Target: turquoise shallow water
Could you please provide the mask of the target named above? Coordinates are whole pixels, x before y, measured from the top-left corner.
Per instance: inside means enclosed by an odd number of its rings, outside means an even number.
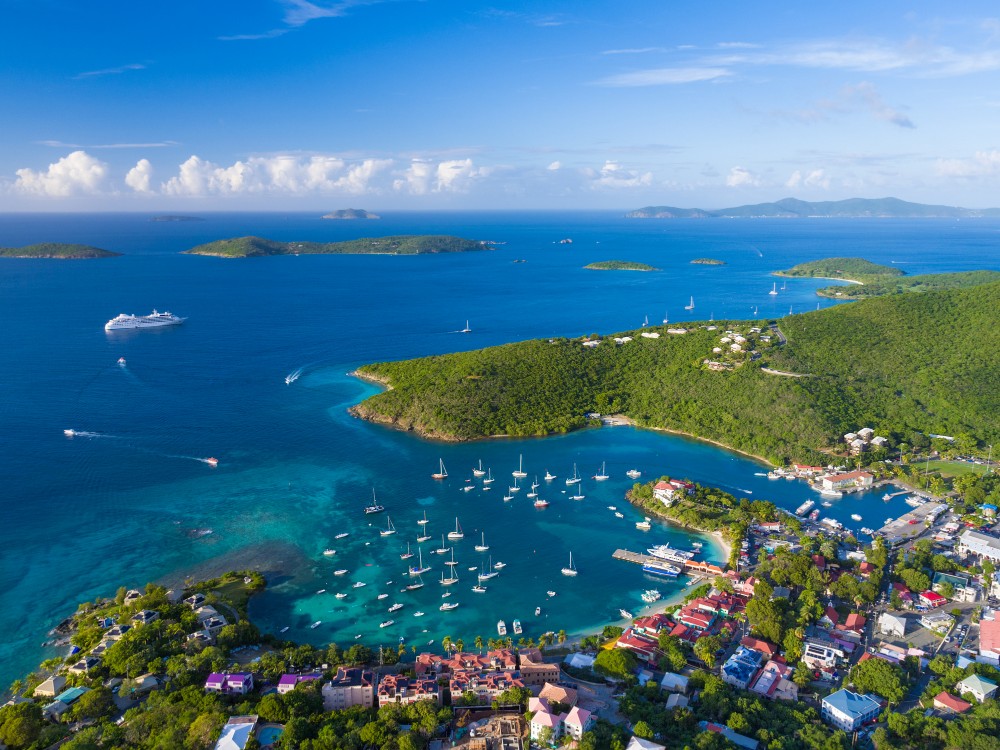
[[[772,301],[770,271],[805,260],[849,253],[898,264],[913,272],[997,267],[996,222],[629,222],[612,214],[399,214],[375,224],[329,223],[304,215],[216,215],[201,223],[161,224],[140,216],[1,216],[0,246],[55,240],[87,242],[126,253],[124,258],[86,262],[0,261],[1,436],[0,563],[0,680],[10,681],[48,655],[38,647],[46,632],[80,601],[153,579],[175,579],[214,560],[255,561],[272,572],[270,589],[252,604],[255,618],[266,629],[319,643],[352,641],[358,633],[371,645],[493,635],[497,619],[521,619],[530,637],[549,629],[575,632],[614,619],[621,606],[637,612],[641,590],[655,585],[667,595],[681,584],[647,580],[635,566],[610,560],[613,549],[663,541],[687,544],[690,537],[660,525],[645,534],[633,528],[638,516],[623,502],[627,468],[684,476],[792,509],[811,494],[802,484],[759,478],[760,465],[710,445],[632,428],[604,428],[551,439],[441,446],[351,419],[345,409],[372,389],[345,374],[360,363],[490,345],[529,337],[627,330],[649,320],[702,318],[816,308],[815,281],[789,280],[787,291]],[[175,252],[207,239],[253,233],[280,239],[343,239],[363,233],[442,232],[509,242],[491,252],[435,257],[292,257],[236,261],[180,256]],[[460,579],[450,600],[461,602],[455,612],[439,613],[442,559],[433,554],[423,590],[400,594],[405,563],[398,556],[425,510],[435,536],[452,528],[457,515],[467,535],[455,548]],[[524,496],[505,504],[501,497],[521,453],[530,477],[550,470],[561,478],[543,493],[552,506],[537,511]],[[180,328],[107,335],[102,323],[119,312],[147,313],[154,306],[190,317]],[[826,511],[849,525],[873,525],[907,506],[855,495]],[[469,591],[483,556],[472,549],[481,530],[504,569],[482,595]],[[652,263],[664,270],[647,274],[588,272],[583,264],[615,257]],[[374,486],[399,532],[383,539],[361,511]],[[584,481],[585,501],[571,502],[560,483],[576,462],[585,478],[607,462],[609,482]],[[494,491],[459,491],[479,458],[495,472]],[[706,256],[728,260],[722,268],[689,265],[689,259]],[[580,575],[573,580],[559,574],[572,550]],[[443,484],[429,478],[441,457],[452,475]],[[66,427],[93,432],[93,437],[65,438]],[[698,308],[688,315],[681,308],[693,294]],[[384,611],[396,600],[406,606],[393,616]],[[302,376],[289,386],[283,379],[301,367]],[[456,335],[468,318],[474,333]],[[219,457],[216,470],[198,459]],[[571,249],[553,242],[572,235]]]

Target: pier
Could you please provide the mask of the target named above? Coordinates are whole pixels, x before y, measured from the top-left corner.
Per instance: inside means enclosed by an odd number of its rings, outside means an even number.
[[[683,572],[688,575],[704,574],[709,575],[716,576],[725,574],[723,568],[712,563],[690,560],[682,564]],[[643,565],[651,561],[658,562],[664,562],[663,560],[646,554],[638,553],[623,549],[618,549],[612,555],[613,559],[640,564]],[[681,563],[671,563],[677,565]]]
[[[626,561],[643,565],[651,561],[661,561],[650,555],[638,553],[623,549],[618,549],[612,555],[613,559]]]

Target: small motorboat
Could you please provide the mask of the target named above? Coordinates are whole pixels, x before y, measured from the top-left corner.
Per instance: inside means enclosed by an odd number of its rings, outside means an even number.
[[[279,632],[279,634],[282,634],[286,632],[290,629],[290,626],[284,626]]]
[[[339,592],[334,596],[338,599],[344,599],[347,597],[347,593]]]
[[[349,571],[346,569],[339,569],[333,572],[335,576],[340,576],[344,575]]]
[[[335,550],[331,548],[328,548],[323,551],[323,555],[326,556],[333,556],[336,554],[336,550]]]
[[[219,460],[213,457],[204,458],[204,462],[208,464],[209,466],[214,467],[218,466]]]
[[[310,627],[311,629],[315,629],[321,625],[322,623],[323,622],[318,620],[313,623],[312,623]]]
[[[118,365],[123,367],[127,365],[126,360],[124,357],[120,357],[117,361]]]

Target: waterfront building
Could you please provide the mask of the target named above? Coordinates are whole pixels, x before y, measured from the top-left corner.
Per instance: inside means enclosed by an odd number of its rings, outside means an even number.
[[[821,477],[819,480],[823,489],[828,490],[841,490],[851,488],[867,488],[871,487],[874,481],[874,476],[868,472],[862,471],[857,471],[841,474],[832,474]]]
[[[409,704],[424,700],[432,701],[438,705],[442,703],[441,691],[436,679],[430,678],[408,678],[398,674],[383,674],[380,679],[377,694],[379,707],[390,704]]]

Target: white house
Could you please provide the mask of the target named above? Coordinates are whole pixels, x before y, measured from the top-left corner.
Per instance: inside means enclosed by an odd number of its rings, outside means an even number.
[[[972,674],[956,684],[956,691],[959,695],[972,694],[980,704],[993,697],[998,688],[997,684],[976,674]]]
[[[866,723],[876,719],[881,710],[880,703],[869,695],[856,693],[846,689],[842,689],[825,697],[822,702],[821,711],[822,719],[827,723],[846,732],[851,733],[857,730]]]
[[[664,674],[660,684],[661,690],[665,690],[671,692],[686,693],[688,688],[688,678],[682,675],[670,672]]]
[[[981,558],[987,558],[995,562],[1000,562],[1000,538],[971,530],[966,530],[960,536],[956,551],[961,555],[971,554]]]
[[[886,612],[879,617],[877,625],[879,634],[889,635],[898,638],[902,638],[905,636],[907,620],[904,616],[896,615]]]

